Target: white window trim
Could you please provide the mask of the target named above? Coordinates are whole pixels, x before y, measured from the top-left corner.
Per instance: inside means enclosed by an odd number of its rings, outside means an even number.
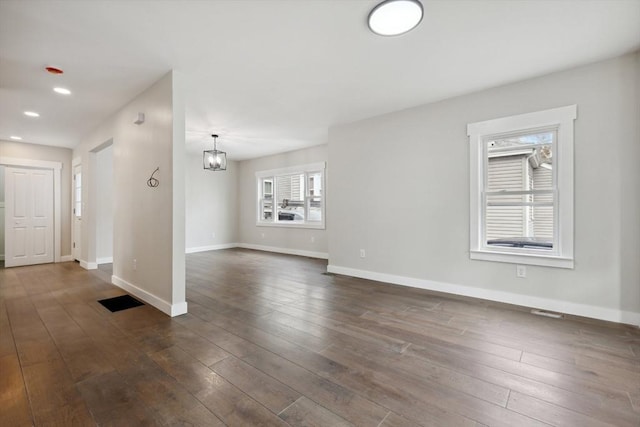
[[[470,147],[470,259],[564,268],[574,268],[574,181],[574,121],[577,117],[577,105],[571,105],[542,111],[512,116],[468,124],[467,129]],[[481,192],[483,187],[485,169],[484,162],[484,141],[491,136],[539,129],[553,127],[557,129],[554,157],[558,165],[557,170],[556,225],[555,223],[554,242],[558,242],[552,254],[516,249],[512,251],[501,248],[490,248],[482,241],[483,207]]]
[[[256,226],[269,227],[294,228],[319,229],[325,229],[326,207],[326,162],[318,162],[301,165],[255,172],[257,193],[256,196]],[[314,172],[321,172],[322,176],[322,194],[321,221],[292,223],[288,222],[268,221],[261,219],[261,193],[262,195],[261,180],[264,178],[274,177],[278,175],[285,175],[297,173],[312,173]],[[273,186],[274,196],[275,196],[275,178]],[[274,211],[275,209],[275,198],[274,199]]]

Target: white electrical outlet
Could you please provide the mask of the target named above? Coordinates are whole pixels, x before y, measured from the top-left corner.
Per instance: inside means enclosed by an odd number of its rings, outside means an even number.
[[[211,234],[211,237],[215,239],[216,235],[215,231],[214,233],[213,231]]]
[[[312,235],[310,239],[312,244],[313,243],[315,242],[315,237],[313,236]]]
[[[365,249],[360,249],[360,256],[361,258],[365,258],[366,256]]]
[[[525,278],[526,276],[526,266],[522,265],[517,265],[516,268],[516,276],[519,278]]]
[[[261,238],[265,238],[265,233],[261,233]]]
[[[137,270],[137,259],[133,259],[133,269],[134,271]]]

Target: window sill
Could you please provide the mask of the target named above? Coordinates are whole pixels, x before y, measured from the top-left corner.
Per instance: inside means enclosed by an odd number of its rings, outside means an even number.
[[[315,224],[311,223],[299,223],[267,222],[256,222],[256,226],[265,227],[293,228],[310,229],[325,229],[325,225],[322,223]]]
[[[472,250],[470,253],[470,258],[476,260],[480,260],[530,265],[560,268],[573,269],[574,267],[574,260],[571,258],[565,258],[558,256],[552,256],[532,254],[520,254],[501,252]]]

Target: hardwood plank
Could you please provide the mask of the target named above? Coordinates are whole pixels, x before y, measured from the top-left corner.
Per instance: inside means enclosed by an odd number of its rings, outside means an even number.
[[[232,356],[221,361],[211,366],[212,370],[220,375],[255,400],[259,402],[273,412],[278,414],[301,397],[300,393],[297,392],[267,375],[250,365],[237,358]]]
[[[559,426],[612,427],[616,425],[596,420],[590,417],[584,415],[538,399],[521,394],[517,392],[512,392],[507,407],[510,409],[552,425]]]
[[[0,357],[0,425],[7,426],[28,426],[32,425],[32,418],[30,408],[18,359],[16,354],[10,354]]]
[[[181,384],[221,420],[226,424],[243,425],[263,424],[268,425],[279,425],[280,422],[275,415],[259,404],[216,373],[177,347],[173,347],[156,353],[151,356],[164,370]]]
[[[16,350],[12,329],[9,320],[6,308],[4,301],[0,302],[0,357],[3,357],[11,355],[17,355],[17,348]]]
[[[362,386],[352,385],[363,393],[372,393],[378,388],[393,385],[401,398],[396,400],[388,399],[392,396],[388,393],[372,399],[379,401],[384,398],[384,405],[396,412],[401,413],[406,417],[424,424],[429,420],[428,425],[475,425],[479,422],[490,425],[539,425],[532,420],[506,410],[502,406],[493,404],[455,390],[445,385],[435,385],[414,376],[405,375],[401,371],[390,368],[384,369],[385,364],[377,364],[358,355],[339,349],[333,352],[331,347],[327,351],[331,358],[349,366],[367,380]],[[411,406],[406,406],[404,402],[411,402]]]
[[[28,297],[13,299],[7,302],[7,313],[12,326],[12,330],[16,347],[20,360],[21,366],[25,366],[59,359],[60,355],[46,328],[39,317],[35,308]]]
[[[194,394],[214,386],[213,384],[218,380],[218,375],[209,368],[201,363],[178,347],[172,347],[149,355],[166,373],[174,378],[189,391]]]
[[[332,412],[303,396],[284,409],[279,415],[288,424],[294,427],[321,427],[328,426],[341,427],[354,426]]]
[[[86,425],[95,423],[85,403],[68,373],[62,358],[49,360],[39,363],[23,366],[24,379],[36,425],[46,424],[59,425]]]
[[[379,427],[415,427],[420,425],[399,415],[398,415],[393,412],[389,412],[389,414],[385,418],[380,424]],[[476,425],[479,427],[482,425],[478,423]]]
[[[220,414],[210,410],[204,402],[184,387],[180,381],[170,376],[159,366],[146,356],[142,356],[135,365],[121,371],[122,376],[126,378],[127,383],[135,390],[136,396],[161,418],[165,424],[190,425],[210,425],[217,426],[222,425]]]
[[[283,358],[265,350],[261,350],[243,358],[244,361],[303,395],[323,406],[355,425],[378,425],[386,415],[388,411],[381,406],[362,397],[350,390],[312,373]]]
[[[121,423],[132,425],[157,425],[162,424],[162,419],[155,414],[145,403],[138,398],[135,391],[118,372],[113,371],[89,378],[79,383],[78,388],[99,425],[117,425]]]
[[[455,353],[451,354],[447,351],[439,351],[434,348],[415,348],[411,347],[402,358],[415,359],[412,363],[416,363],[414,369],[419,369],[422,363],[436,363],[500,386],[552,403],[557,402],[568,409],[572,409],[603,420],[614,419],[621,425],[634,426],[636,417],[625,394],[607,387],[595,387],[589,382],[575,382],[572,378],[537,369],[533,370],[524,363],[500,360],[489,360],[485,359],[478,363],[471,357],[461,361],[456,360]],[[548,378],[558,379],[567,381],[559,381],[557,386],[539,380]]]
[[[111,371],[115,368],[105,359],[103,355],[93,343],[93,342],[72,319],[63,308],[57,305],[53,305],[43,309],[38,309],[38,313],[45,324],[56,345],[60,351],[73,380],[77,382],[89,377]]]

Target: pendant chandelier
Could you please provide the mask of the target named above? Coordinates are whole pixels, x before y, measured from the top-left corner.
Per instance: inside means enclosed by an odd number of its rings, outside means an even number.
[[[214,140],[214,150],[205,150],[203,153],[203,165],[205,170],[218,171],[222,171],[226,170],[227,165],[226,152],[221,151],[217,150],[217,139],[218,135],[214,134],[210,136],[212,136]]]

